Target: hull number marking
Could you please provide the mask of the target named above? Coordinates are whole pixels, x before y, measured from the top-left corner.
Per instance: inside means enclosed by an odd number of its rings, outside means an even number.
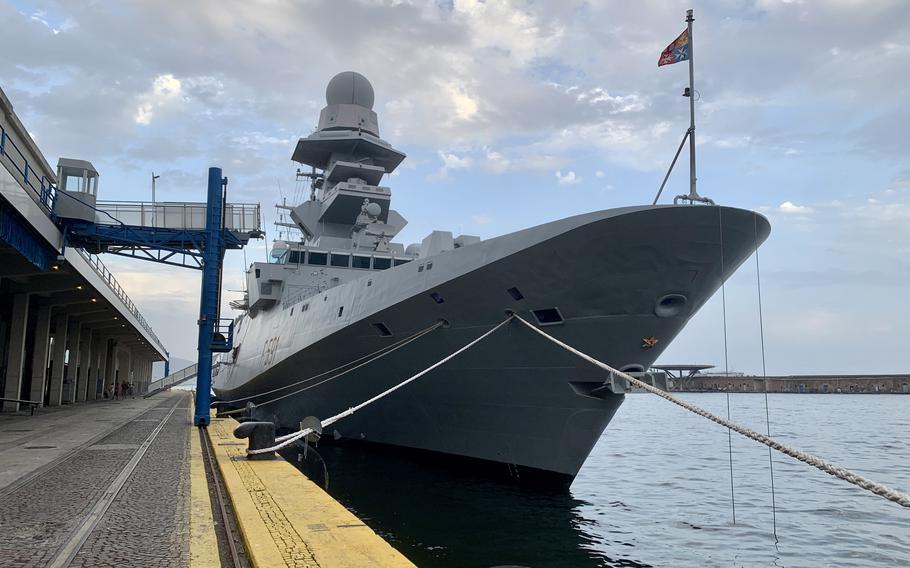
[[[261,358],[263,367],[267,367],[274,363],[280,337],[281,336],[276,336],[265,341],[262,352]]]

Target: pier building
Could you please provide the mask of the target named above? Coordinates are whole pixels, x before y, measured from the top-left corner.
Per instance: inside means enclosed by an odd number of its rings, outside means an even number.
[[[114,382],[129,381],[139,393],[144,390],[152,378],[152,363],[167,359],[167,350],[145,318],[96,253],[66,245],[64,234],[54,220],[53,190],[62,175],[74,190],[77,186],[89,195],[97,191],[98,175],[89,162],[61,159],[56,169],[51,166],[17,116],[7,96],[0,90],[0,277],[0,386],[4,411],[15,411],[24,406],[55,406],[100,398]]]

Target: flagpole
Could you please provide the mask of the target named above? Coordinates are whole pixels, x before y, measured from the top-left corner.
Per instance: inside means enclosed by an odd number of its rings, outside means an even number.
[[[689,60],[689,92],[690,114],[689,144],[690,148],[690,189],[689,198],[693,200],[700,200],[696,187],[696,153],[695,130],[695,119],[694,104],[695,100],[694,77],[694,64],[693,17],[693,9],[688,9],[686,21],[688,26]]]

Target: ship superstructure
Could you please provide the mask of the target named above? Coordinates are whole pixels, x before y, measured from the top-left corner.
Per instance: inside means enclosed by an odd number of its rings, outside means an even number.
[[[238,408],[249,406],[252,416],[295,430],[305,416],[327,417],[371,397],[431,365],[502,321],[508,311],[522,314],[554,336],[622,370],[643,373],[691,317],[770,232],[766,219],[750,211],[713,205],[636,206],[599,211],[559,220],[488,240],[438,230],[408,247],[393,240],[408,221],[391,207],[391,190],[381,183],[406,157],[380,137],[372,86],[362,75],[347,71],[330,80],[317,131],[299,141],[292,155],[312,182],[311,199],[291,208],[290,215],[304,236],[301,242],[274,242],[270,263],[252,263],[247,274],[248,297],[236,326],[236,350],[222,357],[214,381],[216,395]],[[328,439],[362,440],[485,460],[506,470],[571,481],[623,400],[624,393],[601,370],[575,358],[520,326],[510,326],[395,394],[332,426]]]

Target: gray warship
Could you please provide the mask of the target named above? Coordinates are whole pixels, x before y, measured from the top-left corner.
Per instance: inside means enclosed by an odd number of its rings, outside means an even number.
[[[251,264],[247,272],[247,292],[235,325],[235,348],[216,360],[213,387],[217,398],[229,407],[247,408],[253,419],[273,421],[281,428],[297,430],[304,416],[325,418],[364,401],[432,365],[516,313],[570,345],[623,371],[644,374],[686,323],[769,234],[769,222],[756,212],[724,206],[687,204],[633,206],[597,211],[558,220],[487,240],[438,230],[408,247],[393,240],[408,221],[391,207],[391,190],[381,183],[406,157],[380,136],[372,86],[363,75],[345,71],[330,80],[316,132],[298,141],[291,159],[309,168],[311,199],[286,209],[302,236],[298,242],[274,241],[269,262]],[[623,401],[624,390],[603,371],[575,357],[514,321],[462,354],[391,395],[328,428],[322,440],[374,443],[464,458],[508,475],[567,483],[573,479]]]

